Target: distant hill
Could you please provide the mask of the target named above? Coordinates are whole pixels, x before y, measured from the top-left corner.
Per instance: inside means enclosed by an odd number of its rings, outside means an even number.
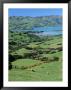
[[[18,30],[16,29],[21,30],[31,30],[35,27],[40,27],[49,26],[62,25],[62,16],[55,16],[51,15],[53,16],[45,16],[35,17],[25,16],[27,17],[21,16],[10,16],[9,19],[9,30]]]

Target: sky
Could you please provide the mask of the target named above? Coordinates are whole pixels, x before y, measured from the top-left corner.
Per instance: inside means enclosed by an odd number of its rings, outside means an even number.
[[[37,9],[35,8],[36,9],[30,8],[31,9],[27,8],[24,9],[22,7],[21,9],[19,8],[15,9],[17,8],[10,8],[8,11],[8,15],[11,16],[29,16],[34,17],[39,16],[43,16],[56,15],[62,15],[62,9],[60,8],[54,8],[50,9],[44,8],[46,9],[40,8],[42,9],[38,8]]]

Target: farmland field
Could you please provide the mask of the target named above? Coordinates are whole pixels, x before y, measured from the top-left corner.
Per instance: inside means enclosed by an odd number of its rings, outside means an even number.
[[[32,42],[28,43],[25,47],[22,47],[18,49],[11,51],[10,50],[10,54],[14,57],[16,57],[16,59],[11,62],[12,66],[12,69],[9,70],[9,80],[12,81],[61,81],[62,79],[62,50],[59,49],[59,47],[62,47],[62,36],[60,35],[58,36],[50,36],[45,39],[43,40],[45,41],[42,41],[38,42],[40,41]],[[19,56],[21,57],[18,57]]]
[[[33,67],[25,69],[11,69],[9,72],[9,80],[12,81],[61,81],[62,79],[62,62],[60,61],[57,61],[49,63],[44,63],[38,66]],[[29,65],[29,63],[27,63],[28,61],[27,62],[25,61],[26,64]],[[35,62],[36,64],[37,62],[38,61]],[[34,62],[32,63],[33,65],[34,63]],[[20,63],[17,64],[20,65]],[[21,64],[23,65],[22,62]]]

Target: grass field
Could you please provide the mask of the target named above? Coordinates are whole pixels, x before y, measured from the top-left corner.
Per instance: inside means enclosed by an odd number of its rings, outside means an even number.
[[[11,69],[9,72],[9,80],[12,81],[61,81],[62,79],[62,61],[54,61],[56,62],[47,63],[43,63],[40,65],[26,69]],[[36,61],[31,62],[33,61],[31,60],[27,60],[23,61],[23,62],[18,60],[18,61],[12,63],[19,66],[20,68],[22,65],[26,65],[24,66],[34,64],[38,62]]]
[[[63,47],[62,46],[62,37],[60,36],[52,36],[54,37],[50,37],[48,40],[46,37],[45,41],[40,41],[42,42],[36,41],[38,42],[33,42],[27,43],[29,44],[25,46],[27,47],[22,47],[18,49],[11,52],[11,53],[13,56],[16,55],[18,56],[19,54],[22,58],[14,60],[11,64],[12,64],[12,68],[13,69],[9,70],[9,80],[12,81],[61,81],[62,79],[62,49],[60,48],[59,50],[59,47]],[[50,61],[50,59],[55,58],[53,57],[58,57],[58,60],[57,61],[53,59],[53,61],[52,62],[49,62],[48,61],[49,58],[49,60]],[[34,53],[31,54],[31,51],[34,51],[32,52],[36,51],[36,57],[34,59],[33,55]],[[37,55],[38,52],[39,55]],[[27,54],[28,56],[25,55]],[[48,51],[49,49],[49,53]],[[48,58],[47,60],[47,56]],[[41,58],[39,59],[37,58]],[[31,49],[28,49],[29,48]],[[33,57],[30,57],[31,56]],[[41,59],[42,58],[42,61]]]

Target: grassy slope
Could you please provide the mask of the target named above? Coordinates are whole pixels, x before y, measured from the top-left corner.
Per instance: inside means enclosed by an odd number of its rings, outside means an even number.
[[[30,68],[28,69],[23,70],[17,69],[16,70],[14,69],[10,70],[9,73],[9,80],[16,81],[43,81],[41,80],[46,81],[58,81],[62,80],[62,64],[61,66],[62,62],[60,61],[55,61],[57,62],[45,63],[44,63],[38,66],[34,67],[33,66],[31,70]],[[34,73],[32,70],[32,69],[35,71]]]
[[[30,59],[19,59],[17,60],[13,62],[12,61],[12,65],[15,65],[20,67],[23,66],[30,66],[31,65],[40,63],[42,61]]]
[[[35,72],[33,72],[30,68],[28,69],[23,70],[19,69],[11,69],[9,72],[9,80],[14,81],[43,81],[41,80],[46,81],[57,81],[62,80],[62,61],[54,61],[56,62],[45,63],[47,64],[44,63],[38,66],[34,67],[31,68],[35,70]],[[43,43],[40,44],[39,42],[28,43],[30,44],[27,46],[31,47],[35,47],[39,46],[44,49],[45,48],[46,49],[47,48],[51,48],[55,47],[55,48],[59,46],[59,45],[56,44],[61,43],[62,43],[61,37],[52,37],[54,38],[48,41],[47,40]],[[38,61],[33,60],[29,59],[31,60],[27,59],[28,60],[19,59],[21,60],[17,60],[12,63],[14,65],[16,65],[20,67],[21,66],[27,65],[25,66],[27,66],[35,64],[41,62],[37,60]],[[57,56],[61,58],[62,56],[62,52],[58,52],[58,50],[56,53],[50,54],[45,54],[45,53],[41,55],[46,56],[51,56],[49,57],[53,56]],[[15,52],[19,54],[23,54],[25,52],[29,52],[29,50],[23,48],[21,49],[20,49],[12,53],[16,53]],[[36,45],[37,44],[39,45]]]

